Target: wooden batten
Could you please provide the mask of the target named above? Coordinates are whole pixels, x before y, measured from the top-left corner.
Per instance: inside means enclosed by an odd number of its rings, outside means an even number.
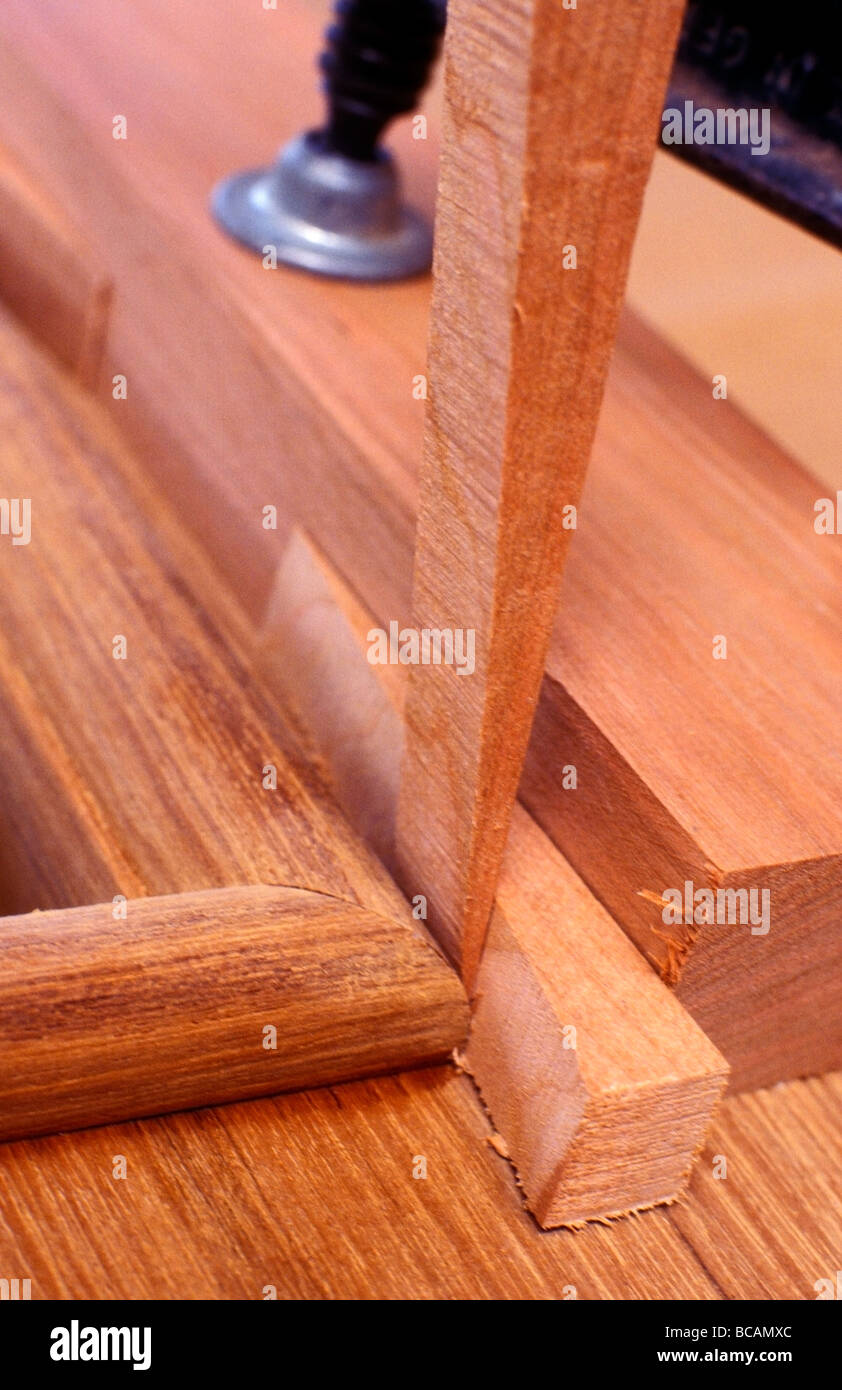
[[[528,1206],[543,1227],[575,1225],[673,1201],[684,1188],[729,1074],[725,1060],[527,813],[516,807],[486,947],[479,969],[467,1061],[521,1180]]]
[[[367,1075],[444,1061],[465,1036],[468,1009],[456,977],[425,941],[402,926],[353,903],[302,889],[253,885],[42,913],[0,919],[0,1032],[4,1054],[0,1090],[0,1140],[35,1135],[338,1082]]]
[[[449,631],[469,661],[411,666],[407,695],[405,752],[397,826],[399,876],[408,892],[429,897],[431,927],[470,985],[475,977],[541,679],[565,557],[593,438],[682,7],[678,0],[631,6],[624,0],[566,10],[554,0],[451,0],[445,48],[445,91],[428,373],[430,390],[416,547],[412,621],[417,631]]]

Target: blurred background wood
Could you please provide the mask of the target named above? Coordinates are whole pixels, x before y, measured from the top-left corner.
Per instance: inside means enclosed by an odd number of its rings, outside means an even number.
[[[842,370],[842,258],[837,250],[660,151],[655,157],[630,270],[627,301],[708,379],[721,372],[727,376],[729,396],[829,489],[842,488],[842,413],[838,408]]]

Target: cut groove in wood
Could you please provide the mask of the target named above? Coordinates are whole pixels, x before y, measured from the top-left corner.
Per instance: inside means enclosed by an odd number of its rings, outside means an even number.
[[[291,887],[253,886],[133,900],[115,910],[113,903],[0,919],[0,1032],[4,1062],[0,1079],[0,1140],[35,1135],[320,1085],[444,1061],[467,1033],[467,1004],[456,976],[420,936],[351,902]]]
[[[642,5],[619,0],[567,10],[554,0],[452,0],[448,13],[444,107],[429,364],[430,394],[415,559],[412,620],[417,630],[450,630],[476,642],[476,671],[436,664],[411,666],[406,709],[406,744],[397,827],[399,877],[408,893],[428,896],[431,927],[471,987],[478,963],[557,604],[559,582],[597,421],[634,236],[683,5],[677,0]]]

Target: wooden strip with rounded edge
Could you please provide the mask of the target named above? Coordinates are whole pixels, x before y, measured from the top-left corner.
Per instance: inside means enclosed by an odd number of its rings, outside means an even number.
[[[113,903],[0,919],[0,1035],[4,1059],[0,1081],[0,1139],[22,1137],[325,1084],[441,1061],[465,1038],[468,1008],[458,979],[430,945],[411,929],[350,902],[300,888],[252,885],[129,901],[124,920],[115,920]]]

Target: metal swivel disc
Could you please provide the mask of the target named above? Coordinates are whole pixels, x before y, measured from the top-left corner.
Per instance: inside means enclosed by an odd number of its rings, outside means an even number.
[[[369,161],[354,160],[325,148],[321,134],[315,131],[295,138],[282,152],[278,162],[269,168],[241,172],[222,181],[212,193],[213,214],[226,231],[243,244],[265,255],[268,247],[274,248],[277,261],[328,276],[374,281],[400,279],[428,271],[432,257],[432,231],[422,216],[401,202],[399,176],[389,152],[379,148]]]
[[[399,176],[392,157],[378,142],[390,120],[414,110],[439,48],[446,18],[443,0],[336,0],[335,20],[326,33],[326,48],[320,60],[328,109],[324,128],[298,136],[284,148],[273,167],[234,174],[216,187],[212,199],[213,214],[229,235],[265,256],[272,247],[277,261],[324,275],[361,280],[395,280],[428,271],[432,258],[432,232],[422,216],[402,202]]]

